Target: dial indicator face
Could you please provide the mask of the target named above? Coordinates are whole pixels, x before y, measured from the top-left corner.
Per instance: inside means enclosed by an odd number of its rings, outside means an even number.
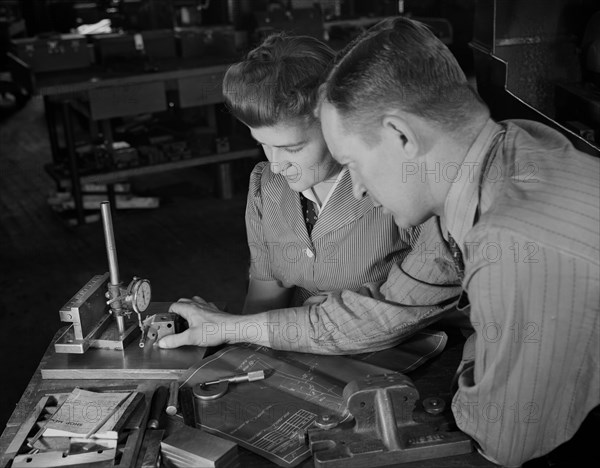
[[[150,282],[145,279],[139,279],[132,287],[132,294],[133,296],[132,305],[134,309],[137,313],[144,312],[148,307],[150,303],[151,299],[151,293]]]

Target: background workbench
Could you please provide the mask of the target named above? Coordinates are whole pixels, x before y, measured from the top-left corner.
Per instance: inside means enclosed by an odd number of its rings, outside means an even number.
[[[217,106],[223,102],[222,83],[226,71],[232,62],[232,58],[170,59],[116,68],[98,67],[40,73],[33,73],[24,62],[9,53],[13,67],[13,74],[21,85],[31,93],[43,96],[48,134],[53,162],[46,165],[47,172],[54,178],[59,189],[70,189],[74,198],[77,220],[81,225],[84,221],[82,185],[91,183],[108,184],[108,196],[116,207],[112,185],[134,177],[217,163],[218,187],[220,196],[226,199],[232,197],[231,161],[247,158],[260,158],[260,149],[243,138],[241,144],[231,136],[232,129],[239,128],[232,116],[218,115]],[[102,140],[111,159],[115,155],[112,119],[124,118],[156,113],[173,113],[192,108],[202,108],[205,112],[205,127],[212,135],[224,137],[228,142],[223,148],[214,142],[192,149],[188,157],[149,164],[139,164],[96,171],[83,171],[79,167],[74,123],[77,117],[85,120],[88,127],[90,142]],[[62,173],[56,169],[62,161],[68,163]],[[223,128],[223,121],[229,121],[227,128]]]

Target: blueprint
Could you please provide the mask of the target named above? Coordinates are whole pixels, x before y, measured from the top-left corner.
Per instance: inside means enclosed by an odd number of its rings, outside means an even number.
[[[230,385],[226,394],[215,400],[204,401],[196,400],[197,421],[202,428],[236,442],[242,446],[284,467],[293,467],[311,455],[304,439],[305,431],[319,415],[335,415],[342,421],[352,417],[344,411],[343,390],[347,382],[367,376],[395,372],[408,373],[442,351],[447,340],[445,333],[422,331],[409,340],[394,348],[373,353],[349,356],[327,356],[274,350],[249,344],[228,346],[201,361],[182,378],[181,385],[191,385],[238,373],[264,370],[267,376],[264,380],[234,384]]]

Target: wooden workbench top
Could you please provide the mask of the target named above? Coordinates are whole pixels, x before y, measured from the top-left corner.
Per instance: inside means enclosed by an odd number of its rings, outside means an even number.
[[[9,461],[5,456],[6,450],[21,426],[33,410],[38,401],[46,394],[70,391],[76,386],[91,388],[123,387],[139,385],[143,381],[115,379],[92,379],[82,380],[42,379],[41,370],[54,353],[53,339],[10,418],[0,438],[0,467],[4,467]],[[422,397],[432,394],[449,391],[451,381],[460,358],[463,341],[459,333],[449,332],[449,340],[444,352],[409,375],[419,390]],[[401,465],[404,468],[423,468],[488,467],[495,466],[475,452],[471,454],[420,461]],[[247,467],[275,467],[278,466],[257,455],[245,449],[240,447],[239,452],[240,466]],[[167,433],[181,423],[181,419],[177,416],[167,422]],[[169,380],[145,380],[150,385],[168,385]],[[308,459],[299,466],[303,468],[313,467],[312,459]]]

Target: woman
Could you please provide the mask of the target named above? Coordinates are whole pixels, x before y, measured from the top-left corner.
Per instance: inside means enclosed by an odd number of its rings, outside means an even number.
[[[321,131],[320,123],[314,114],[319,84],[324,79],[335,54],[327,45],[311,37],[275,35],[268,38],[242,61],[231,66],[224,77],[223,92],[226,103],[235,117],[248,126],[253,137],[263,148],[268,161],[259,163],[251,173],[246,213],[247,234],[251,255],[250,280],[243,313],[247,314],[299,305],[309,298],[329,291],[347,289],[355,290],[365,283],[385,280],[392,265],[403,258],[409,247],[409,232],[398,229],[390,215],[386,214],[368,197],[357,199],[353,198],[351,177],[348,170],[337,164],[329,152]]]

